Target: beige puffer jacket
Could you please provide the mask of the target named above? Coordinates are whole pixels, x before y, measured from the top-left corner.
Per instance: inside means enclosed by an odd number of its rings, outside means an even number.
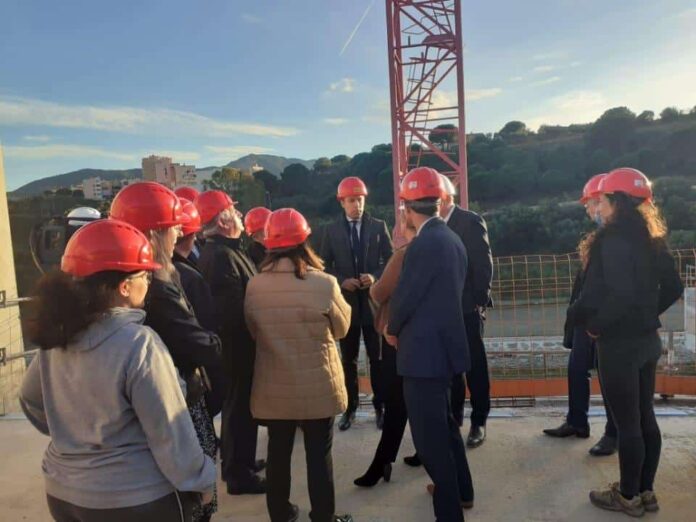
[[[295,277],[293,263],[286,258],[280,260],[273,269],[267,269],[251,279],[247,288],[245,300],[245,314],[248,328],[256,342],[256,356],[250,409],[255,418],[265,420],[302,420],[328,418],[344,411],[348,405],[341,360],[336,340],[345,336],[350,325],[351,309],[343,297],[336,279],[332,276],[320,271],[310,269],[305,280]]]

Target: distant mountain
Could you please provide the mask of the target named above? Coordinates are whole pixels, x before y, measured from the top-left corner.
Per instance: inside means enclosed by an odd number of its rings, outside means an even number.
[[[33,181],[7,194],[12,198],[23,198],[42,194],[44,191],[68,187],[79,184],[85,179],[99,176],[102,180],[111,180],[127,178],[142,178],[142,169],[138,168],[123,170],[107,170],[86,168],[71,172],[48,177]],[[230,162],[225,166],[241,169],[250,169],[252,165],[257,164],[277,176],[289,165],[295,163],[300,163],[311,169],[314,163],[313,159],[310,161],[293,158],[287,158],[280,156],[251,154]],[[213,172],[221,167],[212,166],[197,170],[199,181],[209,179]]]
[[[104,180],[112,180],[128,178],[142,178],[142,169],[138,168],[123,170],[107,170],[86,168],[75,171],[48,177],[33,181],[19,188],[12,192],[8,193],[8,197],[28,197],[41,194],[45,191],[60,188],[69,188],[70,186],[79,184],[85,179],[99,177]]]
[[[294,158],[287,158],[280,156],[260,154],[251,154],[242,157],[227,164],[226,166],[245,170],[250,169],[252,165],[257,164],[277,176],[290,164],[300,163],[310,169],[314,166],[314,160],[305,160]]]

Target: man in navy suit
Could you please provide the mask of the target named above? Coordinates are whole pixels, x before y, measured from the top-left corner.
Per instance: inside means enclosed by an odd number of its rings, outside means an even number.
[[[399,282],[391,300],[387,339],[397,347],[397,371],[403,378],[404,395],[413,438],[417,452],[434,483],[429,489],[432,493],[436,519],[441,522],[457,522],[465,520],[461,509],[473,507],[474,492],[462,437],[452,413],[449,395],[453,376],[469,370],[470,362],[462,303],[462,295],[466,278],[467,256],[463,243],[438,215],[444,188],[439,172],[427,167],[420,167],[409,172],[403,180],[400,195],[405,207],[402,217],[418,231],[405,256]]]

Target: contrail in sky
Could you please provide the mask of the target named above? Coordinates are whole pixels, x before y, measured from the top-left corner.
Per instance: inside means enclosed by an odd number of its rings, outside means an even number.
[[[362,16],[344,44],[338,56],[342,56],[345,51],[350,44],[352,40],[362,24],[374,4],[375,0],[372,0],[364,12]]]

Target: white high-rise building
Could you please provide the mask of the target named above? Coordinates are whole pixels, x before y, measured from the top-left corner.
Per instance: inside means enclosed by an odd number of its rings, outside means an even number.
[[[197,183],[196,169],[194,165],[189,165],[173,163],[171,158],[152,155],[142,159],[143,180],[147,181],[151,181],[160,183],[170,188],[174,188],[178,186],[187,185],[196,187]]]
[[[103,192],[102,181],[100,177],[95,177],[93,178],[84,179],[82,183],[82,188],[85,198],[88,199],[101,201],[103,198]]]

